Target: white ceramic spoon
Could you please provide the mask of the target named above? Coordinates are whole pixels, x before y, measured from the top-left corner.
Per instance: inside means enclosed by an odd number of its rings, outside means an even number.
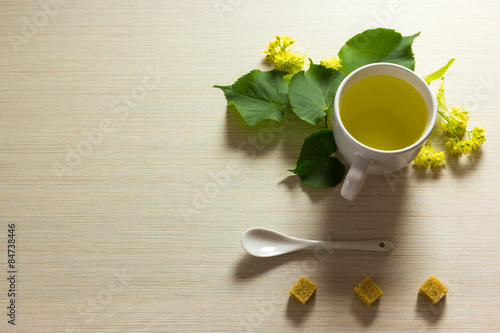
[[[350,241],[320,241],[308,240],[292,237],[275,231],[270,229],[262,228],[251,228],[243,233],[241,242],[244,249],[250,254],[257,257],[271,257],[301,250],[311,250],[315,249],[319,246],[325,249],[348,249],[372,251],[387,252],[393,250],[393,242],[376,240]]]

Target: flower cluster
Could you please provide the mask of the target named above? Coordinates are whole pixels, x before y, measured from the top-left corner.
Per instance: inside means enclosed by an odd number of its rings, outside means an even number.
[[[468,111],[458,107],[451,107],[451,110],[448,110],[444,96],[444,77],[441,77],[442,82],[438,91],[437,98],[440,106],[438,109],[438,113],[443,117],[444,121],[441,127],[448,138],[446,144],[448,151],[451,155],[459,154],[463,154],[465,155],[479,148],[485,140],[484,128],[480,127],[474,127],[472,131],[467,131],[467,125],[469,118]],[[468,139],[463,140],[464,133],[468,135]]]
[[[294,74],[301,70],[306,61],[307,57],[306,55],[303,55],[296,51],[289,49],[290,46],[296,42],[288,36],[278,36],[267,45],[267,50],[263,52],[266,54],[266,58],[270,63],[274,63],[279,71],[280,70],[285,71],[289,73]]]
[[[441,128],[446,135],[450,137],[461,137],[465,132],[467,127],[467,123],[469,119],[468,111],[464,110],[460,107],[456,107],[452,106],[451,108],[450,115],[446,115],[443,111],[440,111],[440,115],[445,119],[445,122],[441,124]]]
[[[469,138],[466,140],[462,140],[455,136],[453,137],[449,137],[446,143],[448,150],[451,155],[458,154],[463,154],[465,155],[476,149],[480,147],[485,140],[486,139],[484,133],[484,128],[480,127],[474,127],[474,129],[470,131],[466,131]]]
[[[429,166],[435,168],[446,165],[446,160],[445,155],[443,151],[435,150],[431,145],[429,140],[422,148],[414,160],[414,167],[423,169],[427,169]]]
[[[325,58],[325,57],[320,60],[320,64],[328,68],[334,69],[335,70],[339,70],[342,68],[341,64],[341,60],[339,57],[335,56],[331,58]]]
[[[438,113],[445,121],[441,124],[441,128],[447,138],[445,145],[450,155],[462,154],[464,155],[468,154],[472,151],[477,149],[485,142],[484,128],[480,127],[475,127],[468,132],[467,127],[469,116],[469,112],[460,107],[451,106],[448,110],[444,96],[444,76],[436,97],[439,105],[438,109]],[[414,161],[414,166],[418,168],[436,167],[441,166],[446,164],[444,152],[435,150],[429,142],[424,145]],[[464,135],[467,135],[467,139],[464,139]]]

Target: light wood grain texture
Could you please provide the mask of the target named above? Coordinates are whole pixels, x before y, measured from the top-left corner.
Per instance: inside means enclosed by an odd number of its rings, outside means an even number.
[[[0,277],[0,331],[39,332],[109,332],[226,331],[230,332],[357,331],[500,331],[499,117],[500,73],[498,69],[500,7],[497,1],[313,1],[158,1],[3,1],[0,5]],[[314,128],[294,120],[282,128],[267,122],[248,128],[212,84],[229,84],[253,68],[267,69],[262,52],[266,43],[277,34],[289,34],[297,40],[296,48],[315,60],[336,54],[346,40],[363,29],[378,26],[391,27],[407,35],[423,31],[414,44],[418,74],[425,75],[444,65],[451,57],[457,58],[446,77],[447,102],[470,109],[472,125],[485,125],[488,139],[478,154],[451,160],[445,170],[422,172],[409,168],[389,178],[370,177],[356,203],[341,199],[338,189],[319,189],[302,186],[296,177],[282,172],[294,166],[304,139]],[[388,239],[396,245],[391,254],[349,251],[297,253],[270,259],[256,259],[246,254],[239,243],[242,232],[252,226],[268,227],[296,236],[315,239]],[[10,223],[16,224],[16,327],[7,324],[7,230]],[[446,299],[434,307],[417,294],[418,288],[431,274],[436,276],[450,289]],[[380,301],[368,309],[356,298],[352,288],[368,275],[385,291]],[[289,298],[288,290],[303,274],[318,285],[317,295],[304,307]]]

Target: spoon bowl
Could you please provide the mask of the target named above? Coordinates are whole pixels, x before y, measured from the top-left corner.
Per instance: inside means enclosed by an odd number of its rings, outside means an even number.
[[[319,241],[302,239],[289,236],[267,228],[250,228],[243,233],[241,241],[243,248],[250,254],[257,257],[273,257],[292,252],[303,250],[312,250],[319,246],[325,249],[349,249],[369,251],[388,252],[392,250],[394,246],[392,242],[376,240],[350,241]]]

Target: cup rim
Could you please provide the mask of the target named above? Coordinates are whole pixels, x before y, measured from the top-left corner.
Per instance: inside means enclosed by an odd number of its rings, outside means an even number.
[[[437,104],[429,85],[417,74],[412,70],[398,64],[383,62],[368,64],[358,68],[346,76],[339,86],[336,93],[334,103],[334,119],[342,130],[346,134],[347,138],[363,148],[373,152],[387,154],[397,154],[411,150],[423,143],[429,137],[435,126],[437,115]],[[384,67],[382,66],[398,68],[398,70],[402,70],[407,72],[416,77],[426,88],[431,97],[432,117],[429,125],[419,139],[411,145],[397,150],[384,150],[373,148],[362,143],[353,137],[345,127],[340,117],[340,110],[339,105],[341,92],[348,81],[353,76],[369,67]]]

